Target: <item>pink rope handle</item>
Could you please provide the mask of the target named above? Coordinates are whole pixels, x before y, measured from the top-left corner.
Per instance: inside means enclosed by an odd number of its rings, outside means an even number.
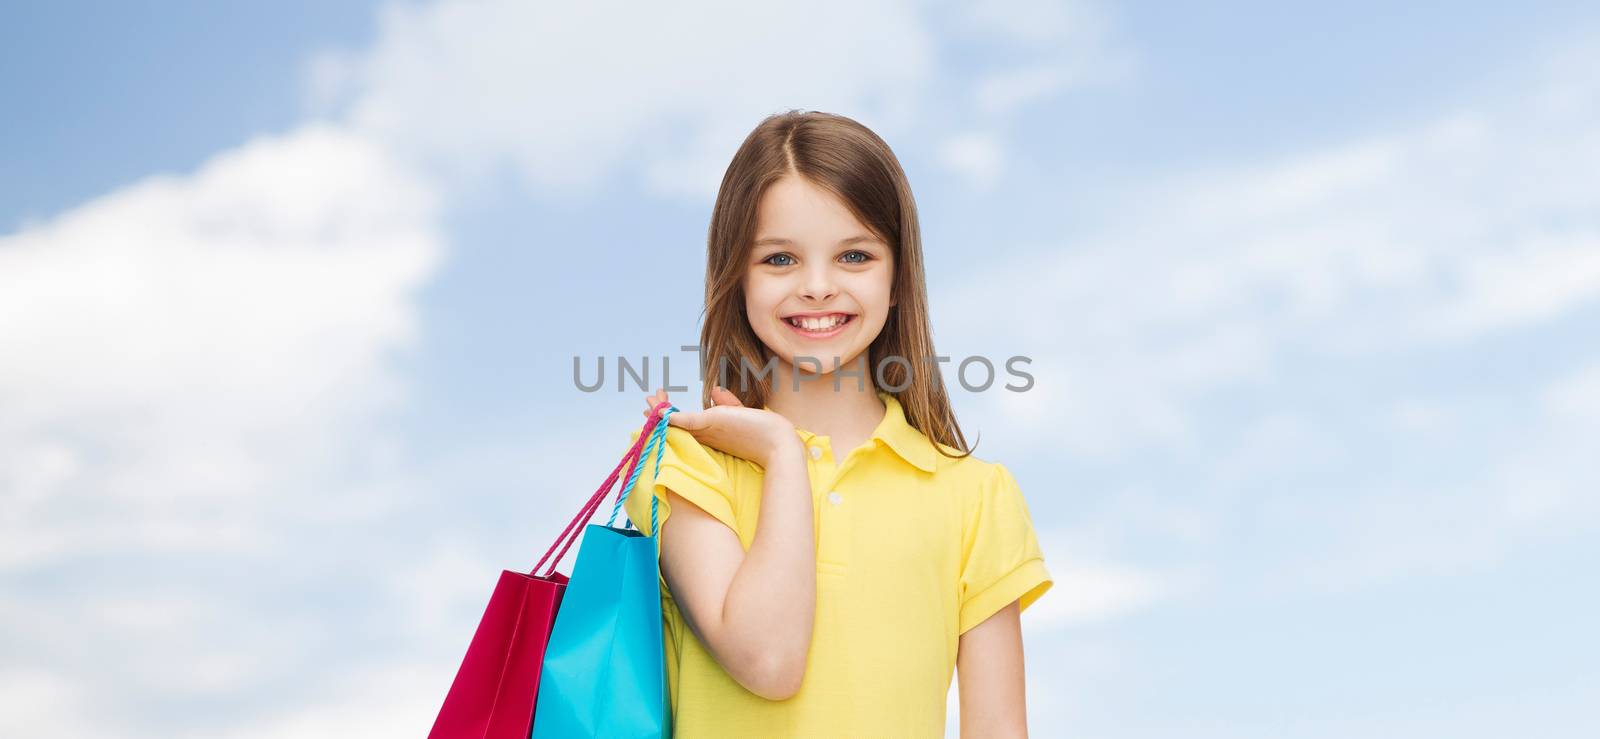
[[[582,531],[582,524],[591,519],[617,480],[624,467],[628,467],[630,473],[639,460],[641,450],[656,425],[661,419],[661,411],[670,406],[670,402],[664,402],[654,407],[638,438],[626,453],[618,464],[578,513],[567,525],[529,574],[538,577],[537,573],[559,546],[561,550],[550,564],[549,571],[541,577],[548,577],[554,573],[558,565]]]

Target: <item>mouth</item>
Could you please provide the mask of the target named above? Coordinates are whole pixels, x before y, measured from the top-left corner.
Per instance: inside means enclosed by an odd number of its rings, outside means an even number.
[[[809,338],[828,338],[841,332],[856,318],[854,314],[837,313],[814,317],[803,317],[797,316],[787,317],[783,319],[786,324],[799,335]]]

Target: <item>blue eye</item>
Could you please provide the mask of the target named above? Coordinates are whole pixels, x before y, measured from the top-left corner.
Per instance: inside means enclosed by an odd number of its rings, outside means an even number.
[[[872,258],[871,255],[866,252],[857,250],[846,253],[846,257],[853,255],[859,255],[863,258],[859,260],[853,260],[852,263],[859,264],[868,261]]]
[[[763,260],[763,263],[773,264],[772,260],[778,258],[792,258],[788,255],[784,253],[777,253]],[[784,264],[774,264],[774,266],[788,266]]]

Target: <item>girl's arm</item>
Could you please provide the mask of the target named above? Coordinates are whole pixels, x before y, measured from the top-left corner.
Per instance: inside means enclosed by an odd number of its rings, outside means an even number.
[[[704,511],[668,490],[671,514],[663,524],[661,562],[663,575],[690,628],[729,675],[751,692],[770,700],[784,700],[797,693],[803,679],[812,635],[816,601],[815,548],[809,476],[801,442],[792,430],[777,434],[769,453],[760,455],[765,472],[761,505],[754,541],[746,553],[736,533]]]
[[[960,636],[957,667],[960,706],[959,711],[960,737],[1026,737],[1025,674],[1018,602],[1014,601]]]

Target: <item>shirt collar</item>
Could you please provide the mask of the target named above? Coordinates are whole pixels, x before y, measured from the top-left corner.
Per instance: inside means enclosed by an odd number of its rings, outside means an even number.
[[[937,451],[928,437],[910,425],[905,417],[902,405],[894,395],[879,389],[876,393],[886,406],[885,416],[873,431],[870,439],[882,441],[905,461],[926,472],[935,472],[937,468]],[[816,434],[797,427],[802,439],[807,442]],[[769,406],[763,404],[763,409],[770,410]]]

